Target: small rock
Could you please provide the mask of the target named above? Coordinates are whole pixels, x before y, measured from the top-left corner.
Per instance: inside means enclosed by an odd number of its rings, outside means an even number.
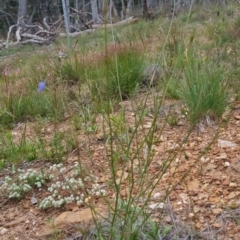
[[[194,141],[193,143],[192,141],[189,145],[190,148],[193,149],[195,145]]]
[[[149,208],[152,209],[163,209],[164,205],[164,203],[160,202],[161,203],[156,203],[149,205]]]
[[[202,228],[202,224],[199,222],[195,224],[196,229],[201,229]]]
[[[32,205],[37,204],[38,200],[34,197],[31,198],[31,203]]]
[[[237,196],[235,192],[231,192],[228,196],[228,199],[233,199],[237,197]]]
[[[230,141],[219,139],[218,140],[218,147],[225,148],[229,147],[232,148],[237,147],[237,144],[234,143]]]
[[[185,152],[185,157],[188,159],[192,157],[192,154],[188,151]]]
[[[217,168],[217,165],[211,163],[209,164],[205,167],[206,172],[207,171],[209,171]]]
[[[201,209],[200,207],[196,206],[194,206],[193,211],[195,214],[199,212]]]
[[[213,214],[216,215],[220,215],[222,213],[222,209],[218,208],[216,209],[212,209]]]
[[[186,123],[186,121],[180,120],[177,122],[178,127],[179,126],[184,126]]]
[[[225,162],[224,165],[225,167],[229,167],[230,165],[230,163],[229,162]]]
[[[170,216],[168,216],[164,218],[167,223],[171,223],[171,221],[172,221]]]
[[[201,156],[200,161],[204,163],[208,162],[209,159],[204,157],[205,156]]]
[[[230,182],[229,184],[229,179],[225,179],[222,183],[222,185],[227,186],[229,186]]]
[[[231,164],[231,168],[235,171],[239,173],[240,173],[240,159],[238,156]]]
[[[189,202],[189,196],[185,193],[180,193],[179,196],[182,200],[182,201],[184,204],[188,204]]]
[[[165,142],[167,139],[168,138],[164,135],[162,135],[161,134],[160,139],[161,142]]]
[[[236,114],[238,115],[235,115],[235,119],[238,120],[240,120],[240,114]]]
[[[187,187],[189,191],[197,191],[199,187],[199,183],[198,179],[195,179],[187,183]]]
[[[145,129],[150,129],[152,126],[152,124],[153,123],[149,122],[143,125],[144,130]]]
[[[158,192],[153,195],[153,199],[157,199],[160,198],[161,194]]]
[[[171,150],[175,150],[179,148],[180,148],[179,144],[175,143],[170,147]]]
[[[6,228],[2,228],[0,232],[1,235],[5,235],[8,231],[8,229]]]
[[[222,228],[222,223],[213,223],[213,226],[217,228]]]
[[[189,213],[189,218],[194,218],[195,214],[193,213]]]
[[[213,204],[215,204],[219,202],[220,201],[219,198],[214,195],[210,195],[212,196],[209,196],[209,201]]]
[[[230,181],[229,187],[237,187],[239,185],[237,183],[231,182]]]
[[[225,153],[221,153],[220,156],[216,157],[216,159],[220,159],[224,160],[227,159],[227,154]]]
[[[143,71],[143,76],[144,78],[142,82],[143,85],[148,85],[152,86],[156,85],[158,80],[160,79],[163,74],[163,71],[161,67],[157,64],[149,64]]]

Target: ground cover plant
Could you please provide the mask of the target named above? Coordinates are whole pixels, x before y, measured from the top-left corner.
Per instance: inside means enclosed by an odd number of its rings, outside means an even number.
[[[225,239],[229,237],[237,238],[239,231],[239,179],[236,173],[240,172],[238,155],[240,136],[236,131],[239,127],[240,118],[238,93],[239,77],[236,68],[238,61],[236,52],[240,51],[238,37],[234,42],[226,37],[238,24],[235,15],[228,15],[224,9],[219,10],[225,19],[220,17],[205,23],[217,13],[214,8],[202,17],[202,13],[195,11],[182,13],[176,17],[166,18],[161,16],[153,21],[140,19],[132,24],[111,29],[107,28],[101,29],[90,37],[85,36],[78,39],[71,39],[71,48],[66,47],[66,39],[59,39],[55,45],[33,53],[27,53],[23,56],[1,62],[0,89],[0,135],[0,205],[2,212],[0,231],[3,237],[10,239],[18,234],[21,239],[35,239],[39,237],[47,239],[208,239]],[[16,218],[21,229],[26,229],[27,233],[9,230],[15,223]],[[144,70],[149,66],[153,66],[151,74],[145,75]],[[35,223],[29,227],[33,219]],[[213,28],[218,30],[215,34]]]

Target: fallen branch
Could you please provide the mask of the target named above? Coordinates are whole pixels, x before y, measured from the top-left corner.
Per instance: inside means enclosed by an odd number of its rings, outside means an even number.
[[[44,42],[46,39],[44,38],[39,36],[26,33],[20,35],[23,37],[28,38],[29,38],[33,40],[42,41]]]
[[[127,24],[132,23],[138,20],[138,18],[131,17],[129,18],[116,23],[108,24],[98,24],[92,25],[92,28],[94,29],[89,29],[79,32],[69,33],[70,38],[71,37],[75,37],[81,35],[85,33],[90,33],[96,30],[97,29],[99,29],[107,27],[107,28],[112,27],[119,26]],[[60,33],[61,38],[62,37],[66,37],[68,35],[65,33]]]
[[[20,20],[22,17],[18,19],[18,23],[9,27],[9,29],[6,42],[2,43],[3,47],[7,48],[10,46],[14,46],[20,44],[33,43],[42,44],[49,43],[56,35],[63,22],[62,17],[51,25],[47,30],[39,23],[34,24],[30,25],[23,23],[20,24]],[[15,34],[16,42],[11,42],[10,44],[10,37],[12,33],[14,28],[16,28]],[[31,30],[31,33],[29,33],[29,30]]]
[[[29,40],[25,40],[20,42],[13,42],[9,43],[8,47],[16,46],[20,44],[24,44],[31,43],[41,44],[46,43],[44,44],[51,42],[48,40],[44,40],[44,42],[36,39],[27,39]]]
[[[10,27],[8,33],[6,43],[3,43],[7,49],[10,46],[14,46],[20,44],[33,43],[42,44],[49,43],[57,33],[62,24],[62,17],[50,26],[50,30],[46,30],[43,28],[41,24],[37,24],[29,25],[24,24],[24,27],[21,23],[21,26],[17,24]],[[97,29],[113,27],[117,26],[121,26],[127,24],[135,22],[139,19],[134,17],[130,17],[126,19],[116,23],[106,24],[98,24],[92,25],[92,23],[90,22],[84,24],[90,27],[91,25],[92,29],[87,29],[83,31],[71,33],[69,33],[70,38],[71,37],[76,37],[83,34],[87,33],[91,33]],[[17,42],[8,43],[10,42],[10,35],[13,30],[16,26],[17,28],[15,34]],[[28,29],[33,29],[37,28],[38,32],[37,30],[34,34],[27,33]],[[58,34],[62,37],[66,37],[68,35],[65,33]],[[24,29],[24,33],[22,33],[23,31]],[[22,39],[25,38],[26,40]]]
[[[94,24],[91,26],[95,29],[104,28],[106,27],[107,28],[116,26],[120,26],[131,23],[138,21],[138,18],[134,17],[130,17],[126,19],[118,22],[117,23],[107,24]]]
[[[35,35],[38,35],[42,33],[51,35],[55,35],[56,33],[57,32],[52,32],[44,30],[42,30],[37,32],[36,31]]]
[[[72,37],[76,37],[83,34],[88,33],[90,33],[96,30],[94,29],[89,29],[79,32],[69,33],[69,36]],[[65,33],[60,33],[58,34],[62,37],[66,37],[68,35]]]
[[[10,38],[10,34],[11,34],[13,28],[16,27],[17,27],[17,25],[14,25],[10,26],[7,36],[6,44],[5,44],[7,49],[9,42]]]

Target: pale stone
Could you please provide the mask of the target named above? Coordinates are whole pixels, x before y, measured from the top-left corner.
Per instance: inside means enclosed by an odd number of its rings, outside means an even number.
[[[8,229],[6,228],[2,228],[0,232],[1,235],[5,235],[8,231]]]
[[[230,181],[229,187],[237,187],[239,185],[237,183],[231,182]]]
[[[161,194],[158,192],[153,195],[153,199],[155,199],[160,198]]]
[[[212,209],[213,214],[216,215],[220,215],[222,213],[222,209],[218,208],[214,209]]]
[[[225,162],[224,165],[225,167],[229,167],[230,165],[230,163],[229,162]]]
[[[149,208],[152,209],[163,209],[164,205],[164,203],[160,202],[161,203],[156,203],[149,205]]]

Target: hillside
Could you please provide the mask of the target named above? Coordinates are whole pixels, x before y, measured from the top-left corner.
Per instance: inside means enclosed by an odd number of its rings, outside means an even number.
[[[153,20],[140,19],[128,25],[104,28],[72,39],[70,48],[65,38],[60,38],[51,45],[42,47],[31,45],[5,50],[0,63],[0,174],[0,229],[1,239],[177,239],[240,239],[240,201],[240,139],[239,60],[240,44],[238,30],[240,26],[239,9],[232,5],[223,9],[196,9],[190,14],[184,12],[173,18],[161,16]]]

